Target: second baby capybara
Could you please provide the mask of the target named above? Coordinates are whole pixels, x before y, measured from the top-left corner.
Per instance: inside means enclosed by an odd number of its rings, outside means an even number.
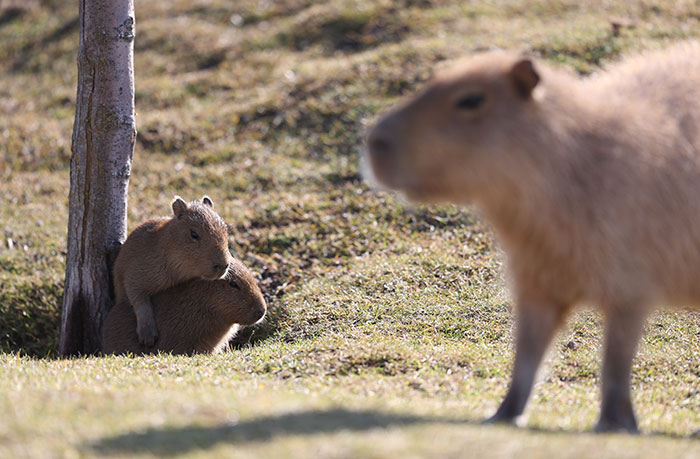
[[[136,331],[136,317],[130,304],[126,301],[116,305],[109,313],[102,327],[102,351],[107,354],[143,354],[161,351],[179,354],[211,353],[220,351],[235,334],[239,325],[251,325],[262,319],[266,312],[266,303],[252,274],[238,260],[232,259],[225,277],[215,280],[194,280],[179,284],[153,296],[154,316],[159,326],[159,337],[153,346],[145,346],[139,342]]]
[[[510,388],[492,421],[512,422],[525,408],[539,364],[551,338],[572,307],[582,303],[599,305],[605,316],[605,341],[602,375],[602,403],[597,431],[638,430],[630,395],[631,366],[647,315],[656,306],[700,305],[700,43],[687,43],[628,59],[586,79],[521,55],[500,51],[481,54],[438,74],[427,87],[383,117],[368,135],[369,158],[376,180],[414,200],[476,203],[493,225],[507,253],[517,307],[516,354]]]
[[[158,336],[157,325],[154,319],[151,296],[179,283],[194,279],[214,280],[220,278],[226,273],[231,258],[228,247],[228,231],[226,223],[214,210],[212,200],[205,195],[202,200],[188,203],[177,196],[172,204],[173,216],[152,219],[142,224],[129,234],[116,259],[113,270],[115,294],[115,306],[127,300],[132,306],[136,316],[139,341],[148,346],[153,345]]]

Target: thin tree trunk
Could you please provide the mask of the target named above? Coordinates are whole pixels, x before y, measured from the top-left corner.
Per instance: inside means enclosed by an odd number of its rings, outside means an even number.
[[[126,216],[127,192],[136,135],[135,125],[133,61],[134,15],[133,0],[79,0],[80,38],[78,61],[77,104],[72,143],[66,270],[59,348],[60,355],[92,354],[100,349],[100,329],[104,317],[112,305],[111,264],[126,236]]]

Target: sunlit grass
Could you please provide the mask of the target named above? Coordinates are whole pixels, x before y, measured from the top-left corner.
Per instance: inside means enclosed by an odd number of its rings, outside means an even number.
[[[55,359],[65,257],[69,160],[76,77],[77,7],[70,2],[30,2],[11,11],[2,3],[0,16],[0,353],[0,456],[167,455],[382,457],[440,456],[689,457],[700,455],[700,443],[687,437],[700,427],[700,321],[697,313],[662,313],[653,317],[633,369],[634,402],[644,434],[640,437],[588,435],[597,415],[601,318],[587,309],[574,315],[555,343],[528,410],[530,431],[485,427],[477,422],[493,411],[504,392],[511,368],[512,309],[503,278],[502,256],[486,224],[468,208],[408,205],[386,193],[372,190],[362,181],[357,167],[365,130],[379,112],[429,78],[434,67],[475,50],[495,45],[528,51],[575,71],[588,74],[636,49],[655,47],[700,34],[697,1],[500,1],[403,0],[398,2],[277,0],[136,2],[136,90],[138,137],[130,186],[128,217],[130,227],[151,216],[167,214],[174,193],[191,200],[208,193],[233,230],[231,250],[257,273],[272,310],[266,323],[244,331],[240,342],[253,343],[217,357],[182,357]],[[612,20],[625,24],[613,34]]]

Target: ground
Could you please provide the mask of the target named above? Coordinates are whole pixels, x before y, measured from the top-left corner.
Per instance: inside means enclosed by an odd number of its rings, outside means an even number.
[[[700,441],[691,434],[700,427],[700,314],[689,312],[660,312],[651,318],[633,370],[634,399],[643,435],[592,435],[599,397],[600,315],[586,308],[574,315],[554,343],[522,428],[483,426],[479,420],[492,413],[506,389],[512,356],[512,308],[502,266],[504,258],[486,223],[471,208],[411,205],[365,184],[358,165],[366,129],[380,112],[427,80],[437,66],[490,45],[526,51],[585,75],[599,70],[625,54],[700,36],[700,6],[697,1],[556,1],[343,0],[225,1],[184,0],[137,2],[135,52],[137,140],[129,197],[129,228],[153,215],[167,214],[174,193],[191,200],[207,193],[232,228],[231,251],[257,273],[271,309],[267,322],[243,332],[232,350],[219,356],[57,359],[56,348],[65,262],[70,145],[75,99],[78,15],[73,1],[0,1],[0,241],[0,413],[0,456],[195,455],[366,457],[431,456],[698,457]]]

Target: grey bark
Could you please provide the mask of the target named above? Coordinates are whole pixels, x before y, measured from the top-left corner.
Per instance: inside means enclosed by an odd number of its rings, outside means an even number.
[[[133,0],[79,0],[80,36],[78,63],[77,103],[72,142],[66,269],[59,347],[59,352],[62,356],[95,353],[100,349],[100,330],[102,322],[112,305],[111,265],[126,236],[126,216],[127,194],[136,134],[135,126],[133,61],[134,11]]]

